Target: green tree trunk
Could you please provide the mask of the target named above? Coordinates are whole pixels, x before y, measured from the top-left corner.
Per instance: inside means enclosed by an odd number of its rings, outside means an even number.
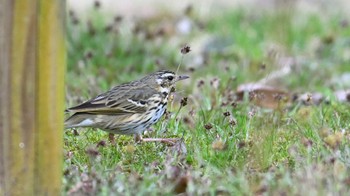
[[[34,0],[30,1],[12,0],[0,0],[0,195],[60,195],[62,156],[62,145],[64,98],[64,76],[66,61],[65,41],[64,37],[65,31],[65,1],[59,0]]]

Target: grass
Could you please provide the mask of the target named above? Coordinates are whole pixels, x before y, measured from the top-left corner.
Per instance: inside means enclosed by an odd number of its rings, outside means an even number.
[[[348,71],[349,27],[341,24],[341,15],[304,14],[252,12],[245,10],[235,10],[207,19],[199,19],[193,13],[190,17],[194,23],[202,26],[194,26],[190,34],[182,35],[158,24],[174,23],[176,17],[163,17],[133,21],[134,29],[128,22],[116,21],[94,10],[91,22],[81,21],[77,24],[72,24],[71,19],[75,19],[74,12],[68,20],[68,41],[67,106],[71,106],[107,90],[112,86],[135,79],[161,68],[176,70],[181,58],[180,49],[185,43],[196,46],[191,53],[186,54],[180,73],[190,73],[191,80],[178,85],[174,103],[169,107],[170,114],[157,123],[146,137],[183,137],[183,142],[172,146],[156,143],[135,144],[131,136],[119,136],[113,141],[104,131],[91,129],[80,129],[76,132],[65,130],[65,152],[63,185],[63,194],[120,195],[171,195],[184,192],[190,195],[275,195],[279,194],[296,195],[306,194],[315,195],[342,195],[348,193],[350,181],[349,175],[350,157],[349,138],[350,104],[337,101],[333,91],[349,88],[349,84],[332,82]],[[317,105],[307,105],[297,101],[273,110],[256,106],[247,99],[237,102],[232,101],[230,97],[241,84],[255,82],[265,78],[269,79],[271,73],[287,65],[287,59],[293,60],[291,72],[272,81],[270,85],[295,93],[321,92],[327,100]],[[180,109],[180,98],[188,96],[188,105]],[[205,59],[194,68],[196,55]],[[209,35],[207,39],[201,39],[204,34]]]

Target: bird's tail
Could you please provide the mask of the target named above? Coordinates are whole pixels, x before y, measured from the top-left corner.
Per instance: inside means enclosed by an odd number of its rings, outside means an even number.
[[[81,114],[78,113],[74,114],[65,120],[64,125],[65,129],[80,127],[93,127],[95,123],[94,119],[89,115],[87,114]]]

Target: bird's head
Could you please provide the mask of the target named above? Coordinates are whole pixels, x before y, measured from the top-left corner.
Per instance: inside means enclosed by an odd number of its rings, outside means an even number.
[[[181,80],[183,80],[189,78],[189,76],[183,75],[176,75],[174,72],[165,70],[166,71],[162,71],[156,72],[155,76],[156,82],[158,85],[164,88],[170,88],[177,82]]]
[[[151,74],[148,77],[147,75],[147,80],[158,87],[159,88],[165,88],[170,89],[176,82],[189,78],[189,76],[183,75],[178,75],[171,71],[166,70],[162,70]]]

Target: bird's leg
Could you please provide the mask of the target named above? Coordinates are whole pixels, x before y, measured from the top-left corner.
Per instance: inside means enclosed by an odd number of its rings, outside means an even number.
[[[135,143],[141,143],[143,140],[142,136],[140,135],[142,134],[135,134],[134,137]]]
[[[177,138],[142,138],[141,134],[135,134],[134,138],[136,143],[147,142],[158,142],[165,143],[170,145],[174,145],[174,144],[181,139]]]
[[[108,139],[111,144],[115,144],[115,134],[111,133],[110,134],[109,132]]]

